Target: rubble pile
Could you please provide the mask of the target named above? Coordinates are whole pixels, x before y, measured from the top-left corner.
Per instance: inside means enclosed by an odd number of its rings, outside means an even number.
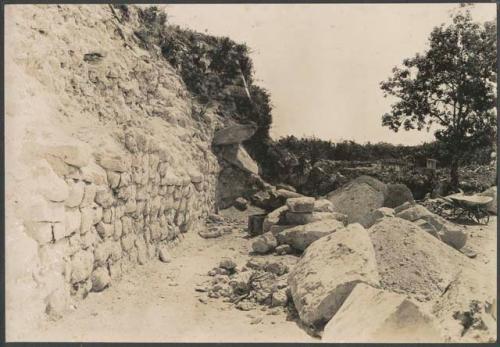
[[[250,267],[237,274],[214,268],[213,288],[219,288],[218,294],[208,293],[227,297],[241,307],[248,305],[238,303],[251,301],[272,306],[275,292],[288,293],[287,298],[304,327],[322,335],[325,342],[409,342],[494,341],[496,334],[496,301],[494,288],[486,284],[491,282],[470,258],[476,256],[468,251],[466,229],[446,219],[417,203],[407,194],[397,197],[393,193],[405,191],[404,187],[388,187],[375,179],[363,177],[348,184],[324,199],[316,199],[304,196],[288,198],[283,205],[264,215],[259,215],[259,228],[253,230],[251,255],[267,254],[300,256],[296,265],[286,274],[269,273],[264,267]],[[483,194],[492,196],[497,192],[493,188]]]
[[[236,263],[229,259],[225,258],[207,274],[213,278],[195,290],[206,293],[207,297],[212,298],[223,298],[228,302],[233,303],[237,309],[247,311],[258,308],[258,306],[277,307],[286,307],[289,302],[287,275],[289,271],[289,265],[281,261],[267,261],[263,259],[250,259],[245,266],[238,268]]]

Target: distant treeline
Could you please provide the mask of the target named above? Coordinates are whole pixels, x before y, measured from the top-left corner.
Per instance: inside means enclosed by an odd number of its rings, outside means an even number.
[[[413,146],[403,145],[396,145],[383,142],[362,144],[352,141],[346,140],[339,142],[335,142],[323,140],[314,137],[298,138],[294,136],[283,137],[274,143],[277,151],[285,151],[291,153],[300,160],[308,160],[313,164],[319,160],[350,161],[372,161],[392,159],[401,160],[414,163],[425,163],[426,158],[436,159],[441,167],[447,167],[450,163],[450,158],[444,147],[438,142],[431,142]],[[493,147],[484,147],[478,150],[468,153],[467,163],[485,164],[489,163]]]

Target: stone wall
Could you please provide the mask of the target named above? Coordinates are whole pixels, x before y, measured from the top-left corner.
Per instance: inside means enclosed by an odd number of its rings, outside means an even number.
[[[56,319],[92,291],[99,291],[116,281],[133,266],[158,258],[159,249],[176,243],[181,233],[192,232],[203,226],[206,215],[214,210],[219,164],[210,147],[215,129],[223,127],[223,123],[211,109],[201,112],[176,72],[158,53],[140,49],[134,34],[137,12],[130,10],[130,21],[125,25],[118,20],[109,6],[44,5],[6,6],[6,137],[6,288],[7,340],[19,340],[30,326],[38,324],[44,313]]]

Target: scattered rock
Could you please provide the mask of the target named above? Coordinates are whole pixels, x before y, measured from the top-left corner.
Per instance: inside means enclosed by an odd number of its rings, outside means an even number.
[[[92,282],[92,291],[97,292],[99,292],[103,290],[110,284],[111,280],[109,273],[107,269],[103,267],[100,267],[93,271],[91,278]]]
[[[219,266],[219,267],[227,270],[230,272],[234,271],[237,265],[236,264],[234,261],[228,258],[224,258],[220,261]]]
[[[286,224],[291,225],[304,225],[313,222],[313,213],[310,212],[306,213],[297,213],[289,211],[288,210],[285,214],[285,220]]]
[[[256,253],[260,254],[264,254],[268,253],[276,248],[278,244],[276,237],[270,232],[268,232],[258,237],[253,241],[252,246],[252,250]]]
[[[421,205],[415,204],[417,205],[409,206],[401,211],[396,213],[396,217],[402,218],[412,222],[426,217],[432,216],[431,212]]]
[[[315,202],[314,198],[308,197],[301,197],[297,198],[291,198],[287,199],[286,204],[287,205],[290,212],[295,213],[312,213],[314,209]]]
[[[376,264],[375,253],[367,232],[360,224],[352,224],[316,241],[309,246],[296,266],[290,274],[288,279],[294,304],[302,322],[309,326],[320,327],[327,323],[335,314],[356,284],[362,282],[376,286],[380,283]]]
[[[290,245],[286,244],[282,244],[282,245],[277,246],[275,250],[276,254],[281,255],[291,254],[293,253],[293,249]]]
[[[240,197],[235,200],[234,205],[238,210],[242,211],[246,210],[248,206],[248,201],[244,198]]]
[[[264,232],[263,227],[264,221],[266,218],[266,214],[254,214],[256,215],[252,215],[248,216],[248,233],[252,236],[262,235]]]
[[[169,254],[168,249],[165,247],[160,247],[159,250],[159,259],[164,263],[169,263],[171,262],[171,258]]]
[[[262,223],[262,228],[263,232],[267,232],[270,231],[272,226],[281,223],[279,222],[284,222],[284,218],[285,214],[288,210],[288,206],[284,205],[284,206],[278,208],[266,215]]]
[[[387,218],[394,217],[394,211],[392,208],[382,207],[372,212],[367,220],[365,225],[362,225],[366,228],[370,227],[378,221],[383,218]]]

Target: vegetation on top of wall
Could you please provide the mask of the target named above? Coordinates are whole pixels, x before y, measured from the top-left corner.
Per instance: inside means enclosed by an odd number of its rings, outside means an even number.
[[[261,166],[265,166],[269,147],[272,142],[269,136],[269,131],[272,121],[270,96],[266,90],[254,84],[252,62],[249,56],[250,50],[245,44],[237,43],[226,37],[217,37],[181,28],[176,25],[168,25],[168,15],[154,6],[143,9],[139,8],[138,18],[141,26],[135,33],[142,43],[144,48],[149,49],[154,45],[159,47],[162,55],[179,73],[187,88],[200,104],[215,107],[219,115],[226,119],[230,119],[242,124],[252,123],[257,125],[258,129],[255,135],[245,143],[245,147]]]

